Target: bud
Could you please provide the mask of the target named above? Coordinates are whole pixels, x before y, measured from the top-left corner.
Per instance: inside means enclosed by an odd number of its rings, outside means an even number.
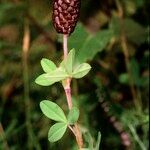
[[[54,0],[53,5],[53,17],[52,15],[53,24],[55,28],[58,33],[67,34],[71,34],[73,32],[79,17],[80,6],[81,0]]]

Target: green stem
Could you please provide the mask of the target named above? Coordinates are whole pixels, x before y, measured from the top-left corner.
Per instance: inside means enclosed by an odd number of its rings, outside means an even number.
[[[142,141],[140,139],[136,132],[136,131],[132,125],[130,123],[128,126],[136,142],[138,143],[142,150],[146,150],[146,148]]]
[[[131,93],[132,94],[133,102],[135,106],[135,108],[139,111],[137,112],[141,112],[142,103],[140,99],[138,99],[137,93],[138,93],[134,85],[134,83],[131,69],[130,64],[130,59],[129,52],[128,48],[127,41],[125,34],[124,25],[124,17],[123,19],[124,14],[122,6],[119,0],[116,0],[116,4],[118,11],[118,17],[120,18],[120,22],[121,26],[122,27],[120,40],[122,49],[125,59],[125,63],[127,72],[129,76],[129,80],[131,81],[129,81]]]
[[[29,24],[27,20],[25,20],[24,31],[23,43],[22,52],[22,56],[23,70],[23,74],[24,90],[24,97],[25,107],[26,123],[27,129],[27,133],[29,137],[28,138],[28,146],[29,150],[33,148],[32,137],[31,133],[32,129],[30,117],[30,104],[29,87],[29,81],[28,64],[28,53],[30,42],[30,33]]]
[[[32,129],[31,119],[30,112],[31,112],[30,108],[31,104],[30,101],[30,97],[29,90],[30,92],[29,85],[29,76],[28,59],[28,54],[30,43],[30,34],[29,23],[26,19],[24,27],[23,48],[22,47],[23,52],[22,57],[23,69],[23,73],[24,89],[24,96],[25,108],[26,122],[28,138],[28,148],[29,150],[33,149],[33,145],[37,150],[40,150],[41,149],[37,139],[34,134],[33,130]]]

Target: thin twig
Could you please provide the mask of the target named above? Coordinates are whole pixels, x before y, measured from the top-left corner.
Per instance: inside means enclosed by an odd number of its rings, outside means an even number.
[[[128,126],[135,140],[139,145],[141,149],[142,150],[146,150],[147,149],[144,144],[141,140],[136,132],[136,131],[133,126],[132,124],[128,124]]]
[[[137,98],[137,94],[136,90],[134,86],[134,82],[132,76],[130,65],[130,62],[128,49],[127,45],[126,38],[124,35],[124,33],[121,38],[121,44],[122,48],[125,58],[125,62],[127,71],[129,75],[130,85],[130,89],[132,94],[133,100],[135,106],[139,111],[140,107],[140,104]]]
[[[24,96],[25,108],[26,118],[27,132],[29,137],[28,138],[28,144],[30,150],[33,147],[32,142],[31,129],[32,131],[30,116],[30,105],[29,90],[29,83],[28,68],[28,54],[30,43],[30,34],[29,23],[26,19],[25,21],[24,30],[23,42],[22,49],[22,57],[23,69],[23,73],[24,89]]]
[[[68,126],[71,131],[72,131],[75,136],[76,136],[76,133],[75,133],[73,128],[69,125]]]
[[[141,109],[141,103],[138,99],[137,94],[137,92],[134,86],[134,83],[131,70],[130,63],[129,52],[127,44],[127,40],[125,35],[124,26],[123,27],[124,21],[123,16],[124,14],[122,6],[119,0],[116,0],[116,4],[118,11],[118,17],[120,18],[121,28],[122,26],[121,36],[120,40],[122,49],[125,59],[126,70],[127,70],[129,77],[130,83],[129,81],[130,87],[130,88],[132,95],[134,104],[136,109],[139,110]]]

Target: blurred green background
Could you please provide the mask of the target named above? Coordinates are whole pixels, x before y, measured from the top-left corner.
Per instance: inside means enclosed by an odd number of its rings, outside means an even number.
[[[79,122],[84,133],[85,147],[94,143],[100,130],[102,137],[100,145],[100,150],[148,150],[149,144],[148,140],[149,122],[149,107],[148,109],[149,99],[149,14],[150,2],[145,0],[82,0],[81,12],[79,22],[74,32],[69,39],[69,48],[76,48],[77,56],[80,61],[88,61],[93,68],[85,78],[78,80],[73,80],[72,85],[73,100],[74,104],[79,106],[80,110],[80,117]],[[40,101],[44,99],[53,100],[67,112],[67,105],[63,89],[60,84],[56,84],[50,87],[42,87],[35,84],[34,80],[42,71],[40,64],[40,60],[44,57],[50,59],[58,64],[62,59],[62,36],[57,34],[53,27],[51,19],[52,9],[52,0],[0,0],[0,150],[77,150],[74,137],[69,130],[62,140],[54,144],[50,144],[47,139],[47,133],[50,127],[54,123],[43,116],[39,106]],[[29,49],[23,47],[23,41],[26,35],[30,38]]]

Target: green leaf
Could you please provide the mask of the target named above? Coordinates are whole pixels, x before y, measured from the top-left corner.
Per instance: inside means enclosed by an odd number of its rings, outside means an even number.
[[[74,61],[75,55],[75,49],[74,49],[70,50],[70,51],[65,61],[64,60],[64,65],[66,70],[69,75],[71,75],[73,70]]]
[[[88,60],[92,60],[97,53],[101,51],[106,47],[112,36],[112,32],[109,30],[101,30],[101,31],[97,33],[97,34],[93,36],[89,36],[86,41],[82,47],[78,52],[77,57],[80,62],[84,62]]]
[[[112,31],[110,30],[102,30],[94,35],[87,33],[84,28],[81,24],[79,24],[76,29],[76,30],[69,39],[69,48],[73,47],[77,50],[77,61],[81,62],[80,63],[84,62],[88,60],[92,60],[96,54],[104,49],[112,37]]]
[[[131,19],[127,18],[128,19],[125,19],[124,23],[124,27],[125,33],[128,39],[132,42],[138,45],[146,41],[147,40],[148,30],[142,26],[138,23]]]
[[[140,24],[129,18],[125,18],[123,24],[121,22],[119,18],[115,17],[113,17],[111,21],[109,26],[110,30],[112,30],[114,35],[117,39],[120,38],[120,37],[122,33],[122,28],[125,35],[129,41],[134,43],[138,45],[146,41],[147,37],[147,29],[140,25]]]
[[[88,132],[84,134],[85,138],[85,140],[88,144],[88,148],[91,150],[99,150],[101,138],[101,135],[99,131],[98,134],[97,140],[96,143],[94,139],[89,132]]]
[[[94,150],[94,140],[90,133],[91,132],[87,132],[84,134],[85,140],[88,144],[88,148],[91,150]]]
[[[36,78],[35,82],[40,85],[44,86],[48,86],[54,84],[56,82],[58,82],[70,76],[61,68],[57,68],[57,69],[49,73],[47,73],[43,74]]]
[[[67,119],[68,117],[68,123],[72,125],[77,122],[77,121],[79,117],[79,109],[77,107],[73,107],[69,112]]]
[[[89,35],[85,30],[82,24],[78,23],[76,29],[75,33],[74,31],[73,34],[69,37],[68,42],[69,49],[73,48],[73,46],[76,50],[80,50],[81,48],[81,47],[86,40]]]
[[[124,84],[128,84],[129,82],[129,77],[128,73],[122,73],[119,77],[119,82]]]
[[[61,139],[64,134],[65,133],[67,128],[67,124],[65,123],[57,123],[53,125],[50,129],[48,133],[48,140],[51,142],[55,142]]]
[[[129,68],[130,66],[131,73],[131,77],[135,85],[140,86],[141,82],[140,84],[140,70],[139,65],[136,59],[132,58],[130,61]]]
[[[95,150],[99,150],[101,139],[101,134],[102,133],[98,132],[98,137],[97,138]]]
[[[74,69],[73,73],[73,77],[76,78],[82,78],[84,76],[90,71],[91,67],[89,64],[86,63],[82,63],[84,64],[81,64]]]
[[[137,7],[142,7],[145,3],[145,1],[141,0],[135,0],[135,3]]]
[[[53,71],[57,68],[55,64],[50,60],[45,58],[44,57],[41,61],[41,65],[43,69],[46,73],[49,73]]]
[[[114,37],[118,39],[119,37],[120,39],[121,33],[121,29],[122,31],[121,25],[120,18],[116,17],[112,17],[111,21],[110,22],[109,27],[113,32]]]
[[[67,120],[66,117],[62,109],[55,103],[47,100],[42,100],[44,101],[40,102],[40,107],[44,115],[51,119],[55,121],[65,122],[66,124]]]
[[[51,80],[50,81],[47,77],[47,74],[45,74],[47,73],[43,74],[37,77],[35,81],[36,84],[44,86],[48,86],[54,84],[55,82]]]

